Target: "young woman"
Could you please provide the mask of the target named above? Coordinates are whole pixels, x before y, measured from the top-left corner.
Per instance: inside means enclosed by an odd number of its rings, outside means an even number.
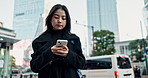
[[[70,16],[68,10],[64,5],[58,4],[54,6],[53,6],[49,13],[49,14],[46,19],[46,22],[47,30],[37,38],[33,41],[32,45],[34,52],[31,56],[32,58],[30,65],[33,72],[38,73],[38,78],[78,78],[77,68],[78,69],[83,68],[83,67],[85,64],[85,58],[83,54],[82,55],[81,43],[79,37],[74,34],[73,34],[70,32],[71,28],[71,21]],[[67,45],[57,46],[56,43],[58,39],[67,40],[68,42],[68,44]]]

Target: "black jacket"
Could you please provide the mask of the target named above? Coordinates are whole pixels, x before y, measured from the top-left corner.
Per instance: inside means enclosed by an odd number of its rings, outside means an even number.
[[[78,76],[76,70],[82,68],[84,68],[83,67],[85,63],[85,58],[83,54],[82,53],[81,45],[79,37],[73,34],[68,34],[51,33],[46,33],[48,34],[43,34],[37,38],[33,41],[32,45],[34,52],[31,56],[32,58],[31,62],[30,60],[30,65],[33,72],[38,73],[38,78],[78,78]],[[51,51],[51,47],[54,45],[55,45],[57,39],[64,39],[68,40],[68,45],[67,45],[69,49],[68,55],[65,57],[58,56],[53,54]]]

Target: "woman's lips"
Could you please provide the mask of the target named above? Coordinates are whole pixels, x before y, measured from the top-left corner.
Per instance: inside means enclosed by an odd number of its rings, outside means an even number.
[[[61,27],[63,25],[56,25],[57,27]]]

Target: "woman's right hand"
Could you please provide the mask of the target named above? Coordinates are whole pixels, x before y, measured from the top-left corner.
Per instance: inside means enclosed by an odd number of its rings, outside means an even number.
[[[51,52],[52,50],[53,54],[61,56],[67,56],[69,50],[67,46],[65,45],[58,47],[60,46],[54,45],[55,46],[51,47]]]

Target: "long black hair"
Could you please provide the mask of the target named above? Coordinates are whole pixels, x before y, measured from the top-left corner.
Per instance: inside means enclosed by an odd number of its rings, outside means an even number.
[[[46,33],[52,31],[53,29],[51,22],[52,17],[54,14],[56,10],[61,9],[65,11],[66,15],[66,22],[67,20],[65,28],[63,30],[66,32],[70,33],[71,27],[71,20],[67,7],[65,5],[57,4],[53,6],[50,11],[47,17],[45,23],[46,21],[45,25],[47,26],[47,30],[43,33]]]

